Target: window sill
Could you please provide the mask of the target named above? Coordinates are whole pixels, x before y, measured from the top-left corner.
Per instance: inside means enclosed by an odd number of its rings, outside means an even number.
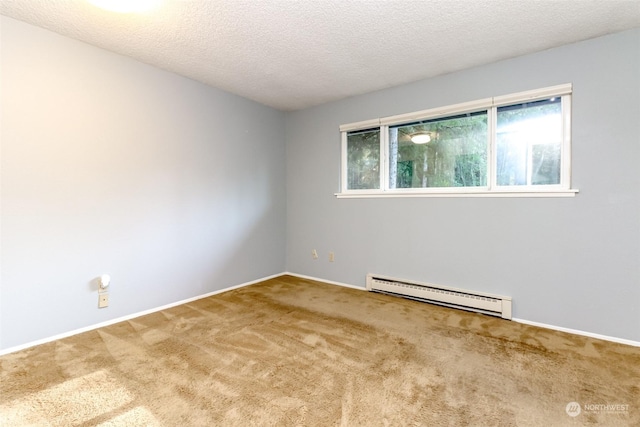
[[[434,191],[427,192],[421,191],[377,191],[373,190],[369,191],[353,191],[338,193],[334,193],[337,198],[399,198],[408,197],[496,197],[541,198],[574,197],[580,191],[577,189],[570,189],[566,190],[530,190],[508,191],[504,190],[494,191]]]

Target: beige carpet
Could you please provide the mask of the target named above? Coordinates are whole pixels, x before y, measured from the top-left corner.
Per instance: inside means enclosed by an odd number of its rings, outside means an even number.
[[[640,349],[532,327],[486,316],[286,276],[1,357],[0,362],[0,426],[468,426],[505,426],[640,425]],[[574,407],[570,417],[566,409],[570,401],[579,403],[580,414]]]

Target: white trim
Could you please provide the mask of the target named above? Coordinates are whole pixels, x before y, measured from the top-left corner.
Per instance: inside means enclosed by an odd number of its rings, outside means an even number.
[[[556,330],[561,332],[593,338],[632,346],[636,347],[640,347],[640,342],[626,339],[598,334],[567,328],[541,323],[526,320],[518,318],[511,318],[511,321],[538,327],[545,329]],[[288,275],[310,280],[346,287],[359,290],[366,290],[366,288],[360,287],[339,282],[332,281],[310,276],[289,272],[285,272],[281,275]]]
[[[441,117],[445,117],[449,115],[461,114],[506,105],[513,104],[556,96],[563,96],[572,94],[572,84],[568,83],[549,87],[482,99],[419,111],[384,117],[345,124],[339,126],[340,132],[359,130],[376,127],[383,125],[394,125],[419,120]]]
[[[440,107],[414,112],[381,118],[379,120],[381,125],[392,125],[427,119],[435,118],[467,113],[484,110],[492,106],[492,97],[478,100]]]
[[[341,166],[340,187],[341,191],[347,190],[348,180],[348,138],[346,132],[341,132]]]
[[[388,145],[389,143],[389,131],[388,126],[381,125],[380,130],[380,153],[379,176],[379,180],[380,184],[379,186],[383,191],[388,189],[389,183],[388,167],[389,149]]]
[[[564,94],[561,101],[562,115],[562,125],[563,139],[561,151],[561,163],[562,166],[561,171],[561,182],[567,185],[569,189],[571,185],[571,172],[572,158],[571,149],[572,145],[571,136],[572,97]]]
[[[636,347],[640,347],[640,341],[635,341],[622,338],[614,337],[578,330],[556,326],[537,322],[529,321],[524,319],[516,318],[512,318],[512,321],[532,326],[540,327],[541,328],[555,330],[576,335],[579,335],[602,340],[628,345]]]
[[[345,287],[358,290],[366,291],[365,287],[357,286],[340,282],[332,281],[311,276],[304,275],[290,272],[285,272],[281,275],[288,275],[304,279],[316,281],[329,284],[334,285]]]
[[[346,132],[354,130],[362,130],[370,128],[376,128],[380,126],[380,119],[372,119],[363,121],[340,125],[340,132]]]
[[[487,174],[488,172],[487,181],[488,191],[495,191],[497,184],[497,150],[495,147],[497,127],[497,109],[492,107],[487,112],[487,143],[488,147],[487,152]]]
[[[409,197],[442,197],[446,198],[453,197],[482,197],[505,198],[545,198],[574,197],[579,191],[578,189],[560,190],[550,190],[538,191],[532,190],[528,191],[500,190],[495,190],[491,191],[484,189],[476,191],[466,189],[463,191],[452,191],[448,189],[437,189],[441,191],[423,192],[425,191],[404,191],[398,190],[390,191],[370,190],[350,191],[339,193],[333,193],[338,198],[386,198]]]
[[[281,276],[287,273],[279,273],[277,274],[214,291],[201,295],[193,297],[158,307],[145,310],[85,327],[77,329],[45,338],[5,349],[0,351],[0,356],[23,350],[35,346],[43,344],[100,328],[108,326],[135,318],[184,304],[188,303],[232,290],[244,287]]]
[[[323,279],[316,277],[286,271],[259,279],[215,291],[205,294],[151,309],[96,324],[21,345],[8,348],[0,351],[0,356],[23,350],[34,346],[43,344],[107,326],[166,309],[232,290],[248,286],[268,280],[287,275],[300,278],[348,288],[357,290],[366,291],[365,287],[357,286],[340,282]],[[557,331],[599,339],[637,347],[640,347],[640,342],[626,339],[598,334],[531,321],[518,318],[510,319],[515,322]]]
[[[539,89],[530,90],[501,96],[493,97],[492,102],[492,106],[498,107],[499,106],[514,104],[557,96],[571,95],[572,91],[572,84],[568,83]]]

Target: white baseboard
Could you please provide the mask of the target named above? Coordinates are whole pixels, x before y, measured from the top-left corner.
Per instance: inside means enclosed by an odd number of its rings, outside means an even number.
[[[289,272],[285,272],[281,275],[288,275],[304,279],[316,281],[339,286],[346,287],[359,290],[367,290],[363,287],[361,287],[340,282],[331,281],[310,276],[303,275],[295,273]]]
[[[290,272],[283,272],[269,276],[211,292],[165,305],[124,316],[114,319],[67,332],[6,349],[0,351],[1,356],[53,341],[96,329],[156,312],[211,296],[257,283],[282,276],[287,275],[334,285],[365,291],[365,288],[348,284]],[[598,334],[551,325],[526,320],[513,317],[512,321],[533,326],[604,340],[637,347],[640,347],[640,342],[626,339]]]
[[[640,347],[640,342],[626,339],[598,334],[567,328],[536,322],[518,318],[511,318],[512,321],[533,326],[559,331],[576,335],[579,335],[632,346]],[[295,273],[285,272],[284,274],[325,283],[347,287],[360,290],[367,290],[364,288],[343,283],[331,281],[315,277],[307,276]]]
[[[113,319],[103,322],[49,337],[24,344],[8,348],[0,351],[1,356],[60,339],[66,338],[78,334],[132,319],[138,317],[156,312],[218,294],[232,290],[244,287],[280,276],[287,273],[279,273],[274,275],[218,290],[172,303]]]
[[[530,321],[523,319],[516,318],[512,318],[513,321],[520,323],[547,329],[555,330],[567,333],[589,337],[618,343],[638,347],[640,347],[640,342],[621,338],[608,336],[584,331],[567,328],[536,322]]]

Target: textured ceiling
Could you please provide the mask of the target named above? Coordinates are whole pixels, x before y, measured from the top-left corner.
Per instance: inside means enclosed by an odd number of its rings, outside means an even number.
[[[285,111],[295,110],[331,101],[598,36],[640,26],[640,0],[296,0],[164,0],[156,10],[143,14],[124,15],[101,10],[82,0],[0,0],[0,13],[153,65]]]

